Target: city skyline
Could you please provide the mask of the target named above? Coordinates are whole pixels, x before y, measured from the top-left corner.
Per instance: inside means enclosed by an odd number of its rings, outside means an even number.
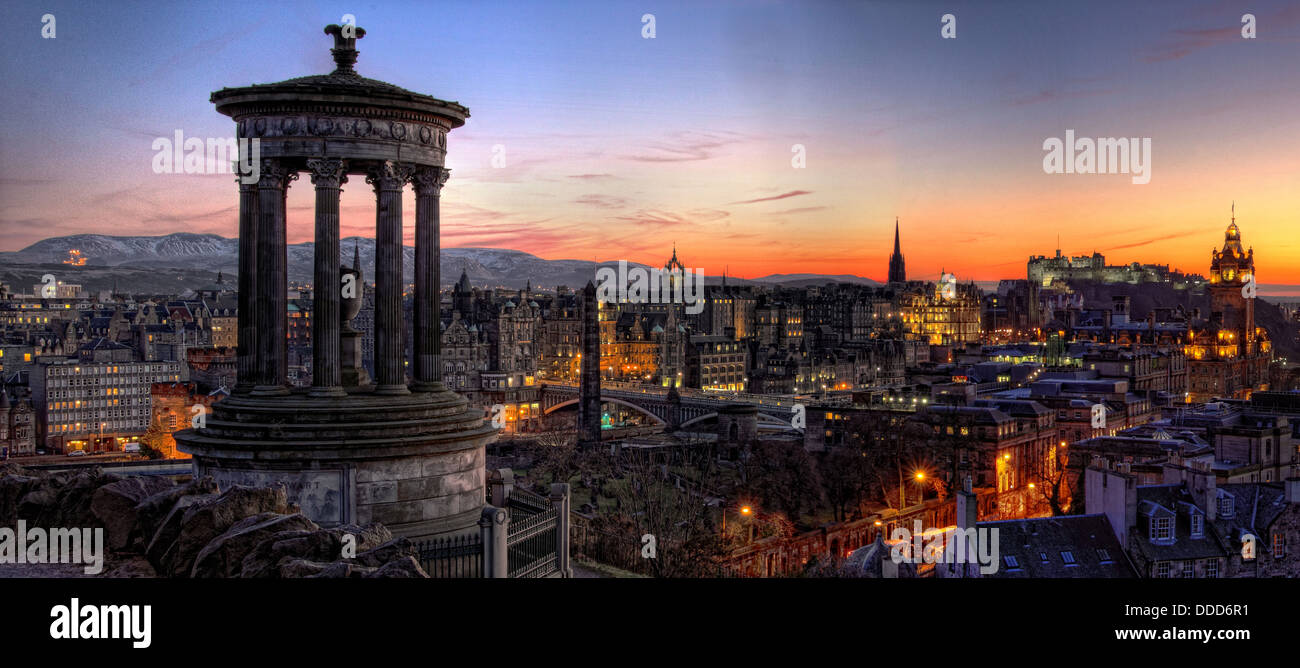
[[[1202,274],[1234,203],[1245,244],[1258,249],[1261,284],[1300,284],[1300,244],[1295,243],[1294,110],[1300,95],[1273,83],[1297,75],[1300,9],[1273,3],[1244,8],[1216,3],[1185,10],[1174,4],[1047,11],[1028,5],[714,5],[697,8],[675,3],[647,9],[625,3],[573,4],[557,7],[455,5],[422,15],[437,20],[439,47],[427,49],[428,31],[401,11],[355,18],[385,39],[359,42],[359,73],[461,102],[475,110],[450,153],[443,247],[512,248],[550,259],[630,260],[656,266],[675,242],[690,265],[743,278],[782,273],[852,274],[884,280],[897,215],[910,278],[935,280],[944,269],[967,281],[1017,278],[1030,255],[1103,253],[1112,265],[1143,261]],[[80,233],[155,234],[184,231],[236,236],[237,213],[229,197],[229,175],[153,174],[154,138],[231,136],[234,128],[205,103],[211,90],[330,70],[315,24],[341,21],[347,6],[251,6],[215,17],[185,6],[146,12],[56,5],[58,38],[44,41],[34,27],[6,69],[15,91],[0,108],[28,131],[0,147],[0,196],[7,201],[0,250],[18,250],[42,238]],[[1083,136],[1151,137],[1150,183],[1138,186],[1125,175],[1046,174],[1042,142],[1072,130]],[[368,188],[354,180],[342,195],[342,235],[374,236]],[[289,243],[310,240],[312,190],[300,183],[289,189]],[[1242,39],[1240,17],[1247,10],[1258,18],[1258,38]],[[956,16],[956,39],[940,38],[941,14]],[[440,66],[440,52],[477,63],[474,68]],[[412,244],[414,195],[407,193],[405,234]],[[806,168],[791,167],[793,144],[806,148]],[[642,38],[644,12],[654,13],[655,39]],[[1052,37],[1065,23],[1079,38],[1062,42]],[[150,38],[120,41],[123,31]]]
[[[1293,230],[1296,93],[1274,84],[1299,74],[1300,6],[963,4],[722,0],[649,6],[576,0],[568,4],[242,5],[135,7],[114,13],[67,4],[39,10],[39,44],[19,46],[0,159],[0,578],[128,580],[140,596],[149,579],[729,579],[944,580],[1009,579],[1128,581],[1113,601],[1130,601],[1150,579],[1298,579],[1300,574],[1300,269]],[[32,596],[39,638],[118,640],[129,625],[134,648],[153,645],[150,604],[84,591],[53,604]],[[1224,603],[1173,606],[1178,625],[1162,639],[1247,639],[1258,626],[1237,594]],[[1157,637],[1133,617],[1165,617],[1159,598],[1087,618],[1117,640]],[[190,597],[160,617],[197,630]],[[1104,596],[1101,587],[1063,605]]]

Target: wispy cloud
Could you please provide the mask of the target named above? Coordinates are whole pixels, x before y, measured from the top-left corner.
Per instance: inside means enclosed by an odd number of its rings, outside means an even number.
[[[801,190],[793,190],[778,195],[747,200],[732,202],[729,204],[748,204],[771,201],[779,200],[811,194],[813,191]]]
[[[825,210],[829,208],[825,206],[813,206],[811,207],[801,207],[772,212],[772,215],[792,215],[808,213]]]
[[[1185,233],[1183,234],[1171,234],[1126,244],[1110,247],[1102,250],[1109,252],[1110,251],[1134,248],[1144,246],[1163,241],[1187,237]]]
[[[697,209],[681,213],[670,212],[659,210],[641,210],[631,215],[617,216],[615,220],[631,223],[638,226],[664,228],[692,225],[718,221],[731,215],[728,211],[713,209]]]
[[[1243,24],[1235,23],[1222,27],[1199,29],[1185,29],[1172,31],[1170,40],[1147,50],[1141,58],[1144,62],[1155,63],[1180,59],[1199,50],[1218,45],[1241,41]],[[1266,34],[1277,35],[1300,23],[1300,5],[1291,5],[1280,11],[1269,15],[1257,14],[1257,25],[1268,33],[1260,32],[1258,38],[1262,41],[1267,40]],[[1231,12],[1224,15],[1231,16]]]
[[[648,147],[648,152],[619,156],[621,159],[642,162],[678,162],[708,160],[718,155],[723,148],[741,142],[744,138],[742,134],[731,132],[707,132],[686,131],[675,134],[674,139],[670,141],[652,142]]]
[[[611,209],[618,209],[625,208],[630,201],[624,197],[595,194],[586,194],[572,200],[573,203],[600,208]]]

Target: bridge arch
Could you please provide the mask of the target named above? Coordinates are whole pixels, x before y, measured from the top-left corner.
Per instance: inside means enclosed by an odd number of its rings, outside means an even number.
[[[646,408],[624,400],[616,398],[601,396],[601,402],[621,405],[633,409],[637,412],[653,419],[656,424],[665,425],[666,421]],[[543,414],[548,415],[561,408],[577,404],[579,399],[575,397],[556,404],[544,409]]]

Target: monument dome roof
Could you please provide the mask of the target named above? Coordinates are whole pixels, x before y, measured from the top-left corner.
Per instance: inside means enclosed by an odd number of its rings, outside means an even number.
[[[216,105],[219,112],[234,117],[261,113],[285,106],[301,111],[313,108],[324,113],[343,110],[353,106],[384,107],[418,115],[433,114],[452,127],[460,127],[469,115],[469,109],[453,101],[447,101],[411,91],[390,83],[361,76],[353,67],[359,54],[354,42],[365,35],[365,29],[355,27],[349,37],[342,26],[330,25],[325,28],[325,33],[334,36],[335,46],[331,51],[337,68],[329,74],[308,75],[277,82],[237,87],[226,87],[212,93],[210,101]]]

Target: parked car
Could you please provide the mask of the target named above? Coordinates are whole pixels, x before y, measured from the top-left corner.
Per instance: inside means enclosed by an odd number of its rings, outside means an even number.
[[[86,456],[87,452],[83,450],[74,450],[67,453],[67,456],[71,457]]]

